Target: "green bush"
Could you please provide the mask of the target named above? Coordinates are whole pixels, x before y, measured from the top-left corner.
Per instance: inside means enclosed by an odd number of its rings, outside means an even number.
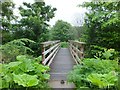
[[[11,89],[18,88],[22,88],[22,90],[25,88],[27,90],[27,88],[45,88],[49,87],[47,85],[47,81],[50,77],[50,75],[45,72],[49,70],[49,67],[47,66],[43,66],[43,65],[38,63],[38,60],[40,63],[41,57],[41,56],[37,58],[34,58],[30,56],[23,55],[19,55],[19,57],[18,55],[16,59],[18,60],[15,62],[11,62],[7,64],[0,64],[1,69],[0,67],[1,78],[0,81],[1,82],[0,89],[8,88],[6,89],[13,88]]]
[[[84,58],[82,62],[81,63],[81,64],[74,66],[73,71],[70,72],[68,76],[68,80],[69,82],[73,82],[76,86],[78,90],[80,88],[84,88],[87,87],[85,88],[95,89],[95,90],[100,88],[101,89],[106,89],[117,90],[118,86],[117,83],[119,82],[118,77],[118,73],[119,75],[120,69],[118,63],[118,61],[114,59],[112,61],[111,58],[113,54],[109,52],[115,51],[113,49],[109,49],[105,51],[106,52],[101,53],[100,57],[95,56],[95,58]]]
[[[64,48],[68,48],[68,43],[66,42],[61,42],[61,47]]]
[[[87,53],[89,54],[89,57],[96,58],[97,57],[103,59],[117,60],[118,61],[120,59],[119,54],[120,54],[117,50],[116,52],[115,49],[107,49],[107,48],[95,45],[92,45],[91,44],[90,49]]]

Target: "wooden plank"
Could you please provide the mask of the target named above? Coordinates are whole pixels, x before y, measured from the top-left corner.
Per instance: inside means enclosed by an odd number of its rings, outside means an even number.
[[[49,49],[43,52],[42,54],[46,55],[47,54],[59,45],[59,44],[60,43],[56,44]]]
[[[43,45],[45,46],[43,47],[46,47],[50,45],[55,44],[61,41],[59,40],[55,40],[57,41],[49,41],[41,43]]]
[[[78,64],[78,63],[73,54],[72,55],[72,50],[70,46],[70,52],[74,60],[75,60],[76,64]]]
[[[42,47],[42,64],[46,65],[47,61],[49,64],[49,59],[53,57],[51,56],[55,56],[53,55],[57,53],[55,53],[58,48],[59,46],[60,48],[60,42],[59,44],[60,40],[55,40],[57,41],[49,41],[41,43]],[[46,47],[47,50],[45,50]],[[47,57],[45,56],[48,55]]]
[[[73,49],[79,53],[79,54],[83,54],[83,52],[79,50],[79,49],[72,45],[70,46],[74,48]]]
[[[85,42],[81,42],[72,40],[69,40],[70,43],[81,44],[79,45],[83,44],[87,44]]]
[[[77,54],[76,52],[73,51],[75,50],[71,49],[72,55],[77,63],[77,64],[81,62],[79,62],[80,59]],[[75,58],[74,56],[75,54]]]
[[[60,46],[56,47],[54,51],[43,61],[43,64],[46,65],[47,61],[51,58],[54,53],[59,47]]]
[[[68,48],[61,48],[53,60],[50,66],[51,69],[50,72],[51,77],[49,78],[52,80],[67,80],[67,76],[70,71],[72,70],[75,63],[75,62],[72,57],[70,53]]]
[[[53,60],[60,48],[59,46],[59,48],[55,53],[51,59],[50,58],[49,62],[47,66],[51,66],[49,65],[51,64]]]
[[[84,58],[84,54],[83,56],[84,52],[83,54],[84,49],[84,45],[87,44],[85,42],[81,42],[70,40],[69,41],[69,46],[72,48],[70,50],[73,57],[75,59],[78,61],[79,60],[82,58]],[[79,58],[79,59],[78,60],[78,58]]]

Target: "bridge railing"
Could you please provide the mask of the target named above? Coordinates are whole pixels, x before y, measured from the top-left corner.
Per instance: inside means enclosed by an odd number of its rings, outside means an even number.
[[[84,50],[85,42],[80,42],[71,40],[67,41],[69,42],[69,48],[72,56],[76,63],[77,64],[79,64],[81,59],[84,58]]]
[[[42,47],[42,64],[50,66],[50,65],[52,62],[52,61],[59,50],[60,48],[60,40],[56,40],[58,41],[49,41],[41,43]]]

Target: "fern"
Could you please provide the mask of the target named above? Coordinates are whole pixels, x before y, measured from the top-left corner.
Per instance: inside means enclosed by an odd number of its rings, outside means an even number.
[[[22,54],[27,54],[29,52],[33,53],[34,51],[27,46],[26,45],[26,44],[35,43],[35,42],[31,40],[26,38],[21,38],[23,39],[19,39],[11,41],[5,44],[0,46],[0,53],[2,54],[2,58],[0,58],[0,62],[7,62],[14,61],[16,56]]]

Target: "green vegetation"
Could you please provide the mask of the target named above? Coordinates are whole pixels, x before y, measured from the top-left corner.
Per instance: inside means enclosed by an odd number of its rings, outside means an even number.
[[[12,26],[11,22],[13,19],[13,21],[17,19],[17,17],[13,14],[13,10],[15,6],[16,5],[12,2],[6,2],[2,1],[4,2],[0,1],[3,3],[0,3],[0,9],[2,9],[1,12],[2,10],[1,14],[0,21],[2,25],[2,27],[0,29],[1,29],[0,33],[2,33],[2,42],[3,44],[12,40],[13,38],[11,34],[12,30]]]
[[[85,27],[84,31],[81,37],[81,40],[87,41],[85,42],[89,45],[88,48],[90,52],[88,53],[91,54],[91,50],[93,50],[93,48],[90,48],[90,45],[96,45],[102,47],[110,48],[114,48],[115,50],[119,51],[120,45],[119,46],[120,42],[120,18],[119,20],[120,14],[119,12],[120,8],[120,1],[116,2],[105,2],[93,0],[90,2],[85,2],[81,5],[79,5],[86,8],[90,11],[86,14],[85,23],[83,27]],[[93,55],[89,56],[90,57],[95,56]]]
[[[68,23],[61,20],[58,20],[55,24],[51,30],[53,38],[52,36],[53,41],[54,40],[61,40],[62,42],[67,41],[73,39],[72,36],[73,38],[73,33],[71,33],[71,28],[72,28],[71,24]]]
[[[21,17],[16,17],[13,13],[14,8],[14,4],[11,2],[4,2],[3,0],[2,7],[2,19],[1,17],[2,27],[2,44],[4,44],[15,39],[27,38],[36,42],[35,44],[30,44],[30,48],[34,51],[34,56],[39,56],[41,51],[40,44],[41,42],[49,40],[49,36],[48,29],[49,25],[47,23],[50,19],[54,17],[54,11],[57,9],[45,4],[45,2],[35,2],[32,4],[24,2],[22,7],[21,5],[19,8],[19,9]],[[4,11],[8,11],[9,12],[4,12]],[[18,19],[21,18],[20,20]],[[14,22],[16,23],[11,23]]]
[[[118,81],[119,83],[118,75],[120,71],[120,68],[118,66],[118,62],[117,60],[112,58],[110,61],[110,59],[112,56],[112,51],[110,54],[110,50],[112,49],[108,49],[108,50],[102,53],[101,53],[104,57],[104,59],[103,59],[99,57],[95,56],[97,58],[84,58],[81,63],[81,64],[74,66],[73,72],[72,70],[68,76],[68,80],[69,82],[73,82],[76,86],[78,90],[81,88],[88,88],[92,90],[101,89],[105,90],[107,89],[114,90],[112,89],[117,90],[118,90]]]
[[[88,57],[82,60],[81,64],[75,66],[73,70],[70,73],[68,77],[68,82],[72,82],[76,85],[77,89],[82,88],[89,88],[93,90],[100,89],[105,89],[117,90],[120,86],[120,80],[117,78],[120,78],[120,70],[119,66],[120,62],[120,18],[119,20],[120,14],[119,12],[120,8],[120,1],[116,2],[102,2],[94,0],[90,2],[85,2],[81,5],[78,6],[86,8],[90,11],[86,13],[85,22],[82,26],[73,26],[67,22],[62,20],[58,20],[52,28],[48,23],[55,15],[56,8],[46,4],[44,1],[40,2],[28,3],[24,2],[22,6],[19,7],[19,11],[20,17],[13,14],[13,10],[15,9],[15,4],[9,0],[6,2],[2,0],[0,4],[1,15],[0,20],[2,24],[0,34],[2,39],[2,43],[0,43],[0,64],[0,78],[0,89],[11,89],[21,88],[26,90],[36,88],[39,90],[40,88],[44,88],[44,89],[48,88],[47,81],[50,76],[47,72],[50,68],[41,64],[41,56],[42,48],[40,47],[40,43],[45,41],[52,40],[61,40],[61,47],[66,48],[68,47],[68,40],[78,40],[84,42],[86,42],[85,57]]]
[[[34,88],[40,90],[42,87],[42,89],[46,89],[50,87],[48,85],[47,83],[50,76],[51,75],[47,74],[47,71],[49,71],[49,67],[41,64],[41,49],[40,44],[41,42],[49,40],[49,36],[48,29],[49,25],[47,24],[50,19],[54,17],[54,11],[57,9],[45,4],[45,2],[35,2],[32,4],[24,2],[22,7],[21,5],[19,8],[19,9],[21,17],[15,16],[13,12],[15,4],[9,0],[8,2],[2,1],[2,3],[0,3],[2,10],[0,20],[2,24],[0,35],[1,33],[2,37],[1,35],[2,41],[0,44],[0,89],[4,90],[5,89],[11,89],[11,90],[19,88],[23,90],[27,90],[34,89]]]
[[[7,63],[9,64],[0,64],[0,69],[1,77],[0,81],[2,85],[0,85],[0,87],[1,89],[6,88],[10,89],[21,88],[22,90],[24,89],[26,90],[28,88],[38,88],[38,89],[39,90],[39,88],[46,88],[48,87],[47,84],[47,80],[49,79],[50,75],[45,73],[47,72],[46,71],[50,70],[49,69],[49,67],[45,66],[44,67],[41,63],[40,65],[39,63],[41,59],[41,57],[34,58],[30,56],[24,55],[20,55],[16,57],[16,60],[18,61]]]
[[[61,47],[64,48],[68,48],[68,42],[61,42]]]
[[[4,63],[2,62],[7,63],[15,60],[16,56],[26,54],[30,54],[31,52],[31,55],[34,51],[30,48],[29,49],[29,44],[32,43],[34,44],[35,42],[29,39],[25,38],[21,39],[19,39],[11,41],[7,43],[5,43],[5,44],[0,46],[0,51],[1,55],[0,62]]]
[[[102,89],[103,90],[109,89],[110,90],[119,90],[120,86],[119,88],[120,76],[119,77],[120,72],[120,66],[119,68],[120,60],[120,48],[120,29],[120,18],[119,20],[120,12],[119,14],[120,6],[120,1],[116,2],[105,2],[93,0],[90,2],[85,2],[81,5],[78,5],[86,8],[90,11],[86,13],[85,23],[84,24],[81,28],[81,36],[79,37],[79,41],[82,41],[87,43],[85,55],[85,57],[88,57],[82,60],[81,64],[74,66],[74,69],[72,70],[68,76],[68,80],[69,82],[73,82],[76,86],[78,90],[81,88],[88,88],[92,90]]]

